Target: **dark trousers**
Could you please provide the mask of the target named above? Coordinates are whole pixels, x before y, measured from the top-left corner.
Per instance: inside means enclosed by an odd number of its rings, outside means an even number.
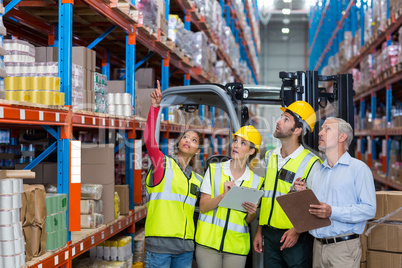
[[[281,239],[283,235],[287,230],[279,229],[273,229],[267,226],[263,226],[262,233],[264,237],[264,268],[285,268],[289,267],[296,268],[312,268],[313,242],[313,237],[307,232],[300,234],[298,241],[293,247],[287,248],[282,251],[280,249],[283,243],[280,243]]]

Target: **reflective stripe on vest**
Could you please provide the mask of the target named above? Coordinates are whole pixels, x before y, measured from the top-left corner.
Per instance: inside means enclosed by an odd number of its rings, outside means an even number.
[[[164,193],[150,193],[149,196],[149,200],[163,200],[176,201],[188,204],[188,205],[195,206],[197,198],[188,197],[184,195],[178,194],[168,193],[162,192]]]
[[[229,209],[223,207],[219,207],[205,213],[200,212],[200,215],[197,224],[196,242],[201,245],[223,252],[242,255],[247,255],[250,249],[250,242],[249,227],[245,219],[248,214],[243,212]],[[217,164],[211,164],[209,168],[211,183],[211,198],[218,196],[224,192],[224,183],[231,179],[223,173],[223,163],[219,163]],[[263,179],[250,170],[250,181],[243,181],[241,186],[258,189],[262,188]]]
[[[288,193],[292,184],[292,183],[282,180],[278,177],[279,173],[277,169],[277,155],[273,155],[273,150],[269,150],[266,154],[265,160],[267,164],[264,189],[264,194],[261,202],[260,225],[266,225],[268,224],[273,227],[281,229],[289,229],[293,227],[290,221],[276,200],[276,197],[284,195]],[[281,168],[294,173],[293,181],[297,178],[301,177],[303,181],[306,179],[313,165],[319,158],[306,149],[304,149],[295,159],[291,159]]]
[[[199,191],[203,177],[198,174],[192,172],[191,177],[187,178],[175,160],[170,157],[164,156],[165,166],[165,170],[164,175],[159,185],[151,186],[152,170],[148,174],[146,182],[147,190],[147,214],[145,226],[145,237],[172,237],[184,239],[194,239],[194,225],[193,216],[198,193],[191,193],[191,189],[196,187]]]

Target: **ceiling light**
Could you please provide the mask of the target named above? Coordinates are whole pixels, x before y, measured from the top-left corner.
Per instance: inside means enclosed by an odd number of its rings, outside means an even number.
[[[289,8],[284,8],[283,10],[282,8],[282,13],[285,15],[290,15],[291,11]]]
[[[284,3],[291,3],[293,1],[291,0],[283,0]]]
[[[289,28],[282,28],[281,30],[283,34],[289,34],[290,31]]]
[[[288,25],[290,23],[290,19],[286,18],[285,18],[281,21],[286,25]]]

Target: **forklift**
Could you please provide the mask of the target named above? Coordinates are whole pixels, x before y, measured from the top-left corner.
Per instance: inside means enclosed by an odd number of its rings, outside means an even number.
[[[321,121],[320,116],[320,108],[325,109],[330,107],[331,112],[331,116],[339,117],[350,123],[354,130],[353,83],[352,74],[343,74],[327,76],[323,75],[318,75],[318,71],[298,71],[296,72],[280,72],[279,77],[282,82],[281,87],[271,87],[255,85],[244,85],[241,83],[229,83],[225,85],[217,84],[202,84],[169,88],[163,91],[163,96],[155,133],[156,141],[159,141],[161,114],[164,108],[180,105],[180,109],[189,112],[194,112],[198,109],[200,105],[208,105],[221,109],[227,113],[230,124],[229,132],[233,133],[241,127],[249,122],[249,113],[247,105],[251,104],[278,105],[285,107],[296,101],[301,100],[308,102],[317,113],[318,124]],[[305,135],[303,145],[315,152],[318,152],[318,139],[319,127],[315,127],[313,132]],[[353,141],[349,148],[350,155],[354,157],[355,147],[355,142]],[[332,91],[327,93],[327,88],[323,87],[323,83],[331,85]],[[213,156],[222,160],[227,159],[227,156]]]

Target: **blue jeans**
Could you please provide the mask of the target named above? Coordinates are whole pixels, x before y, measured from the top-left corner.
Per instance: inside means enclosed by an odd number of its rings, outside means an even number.
[[[191,268],[192,264],[193,256],[193,251],[185,252],[187,253],[177,254],[167,254],[155,253],[147,251],[145,251],[145,255],[144,260],[145,268]]]

